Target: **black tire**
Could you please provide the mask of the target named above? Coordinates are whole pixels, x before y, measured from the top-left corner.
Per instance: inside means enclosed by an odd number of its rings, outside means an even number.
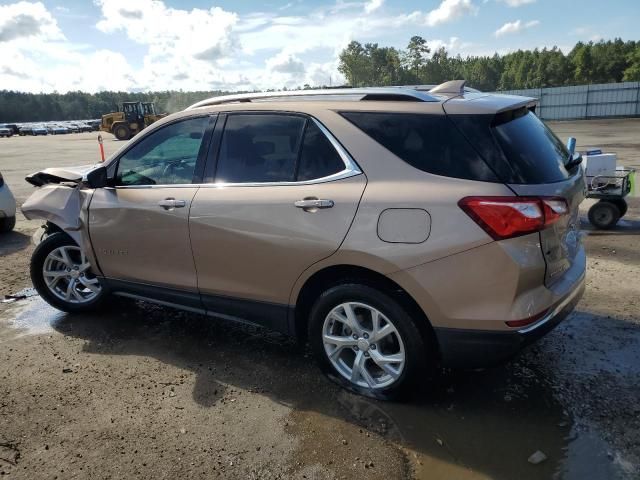
[[[120,125],[116,125],[113,129],[113,133],[117,139],[122,141],[130,139],[131,135],[131,132],[128,126],[124,124],[118,124]]]
[[[598,229],[607,230],[613,228],[621,217],[621,213],[620,210],[616,204],[610,201],[604,200],[600,200],[591,207],[588,212],[588,217],[591,224]]]
[[[30,267],[30,273],[32,282],[35,288],[43,299],[52,306],[60,310],[70,313],[83,313],[97,310],[102,307],[108,294],[107,290],[103,286],[100,293],[93,300],[82,303],[72,303],[59,298],[50,290],[45,281],[43,271],[44,263],[48,255],[57,248],[64,246],[78,246],[66,233],[58,232],[47,237],[37,246],[32,255]]]
[[[14,228],[16,223],[16,219],[15,215],[10,217],[5,217],[0,219],[0,233],[6,233],[11,232]]]
[[[419,389],[418,382],[428,382],[435,365],[435,355],[426,348],[434,344],[430,341],[425,341],[414,321],[404,308],[395,300],[381,291],[363,284],[347,283],[330,288],[320,295],[311,310],[308,331],[310,344],[316,360],[321,370],[333,381],[352,392],[379,399],[386,400],[402,398]],[[396,329],[404,345],[405,361],[404,368],[396,380],[388,386],[377,388],[367,388],[353,383],[337,370],[328,358],[323,341],[323,331],[325,320],[332,310],[345,302],[358,302],[374,308],[387,317]]]
[[[623,198],[618,198],[620,199],[615,199],[611,200],[611,203],[615,204],[618,208],[620,212],[620,217],[618,218],[621,218],[625,216],[628,210],[628,205],[625,199]]]

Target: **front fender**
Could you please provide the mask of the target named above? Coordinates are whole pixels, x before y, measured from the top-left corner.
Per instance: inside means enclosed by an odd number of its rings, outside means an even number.
[[[82,226],[81,213],[83,200],[81,190],[76,187],[57,184],[50,184],[39,188],[25,201],[21,208],[23,214],[28,220],[41,219],[46,220],[54,224],[71,237],[76,243],[81,244],[80,231]]]
[[[94,190],[79,187],[75,185],[53,184],[47,184],[37,189],[24,203],[21,208],[23,214],[28,220],[41,219],[56,225],[63,232],[69,235],[80,247],[84,252],[96,273],[100,272],[91,244],[88,232],[88,207]]]

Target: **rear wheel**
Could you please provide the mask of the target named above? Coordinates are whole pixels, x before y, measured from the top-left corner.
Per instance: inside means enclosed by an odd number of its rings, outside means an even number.
[[[320,367],[329,378],[344,387],[357,393],[383,399],[391,399],[407,393],[421,381],[427,381],[427,365],[429,356],[419,330],[411,318],[399,303],[379,290],[361,284],[344,284],[329,289],[320,296],[312,308],[309,329],[309,337],[314,354]]]
[[[0,233],[7,233],[13,230],[15,226],[16,222],[16,217],[14,216],[10,216],[12,217],[5,217],[0,219]]]
[[[60,310],[73,313],[77,313],[95,310],[103,303],[106,293],[99,280],[92,271],[88,260],[78,245],[67,235],[61,232],[52,234],[40,243],[32,255],[30,271],[33,285],[44,300],[51,305]]]
[[[119,124],[114,127],[113,132],[115,136],[118,140],[127,140],[131,137],[131,133],[129,128],[127,125],[123,124]]]
[[[591,224],[598,229],[604,229],[604,230],[613,228],[616,224],[621,216],[621,212],[618,206],[613,202],[605,200],[600,200],[591,207],[588,212],[588,217]]]

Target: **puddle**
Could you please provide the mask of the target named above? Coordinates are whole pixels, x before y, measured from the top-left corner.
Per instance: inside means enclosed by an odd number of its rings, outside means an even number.
[[[463,479],[528,479],[551,478],[563,462],[568,441],[570,420],[550,393],[525,375],[519,378],[507,369],[496,369],[491,371],[461,374],[451,379],[451,384],[442,386],[442,392],[429,399],[407,404],[385,403],[359,398],[345,393],[341,398],[341,403],[357,421],[364,421],[370,429],[385,424],[389,438],[404,446],[415,468],[414,477],[418,479],[450,478]],[[546,461],[538,465],[529,464],[527,458],[539,449],[548,457]]]
[[[38,296],[27,296],[27,297],[12,304],[4,311],[0,313],[9,326],[16,330],[17,336],[44,334],[54,332],[54,326],[64,318],[66,314],[53,308]]]
[[[547,383],[537,381],[533,373],[521,365],[511,365],[489,371],[460,374],[432,398],[407,404],[377,402],[345,393],[340,395],[339,402],[353,421],[375,431],[386,434],[389,439],[402,446],[412,463],[414,478],[418,480],[449,478],[464,480],[489,479],[536,479],[581,480],[586,478],[629,479],[634,478],[634,465],[627,461],[606,442],[587,428],[574,425],[570,413],[558,402]],[[537,465],[529,464],[528,457],[540,449],[548,459]]]
[[[612,449],[605,441],[588,431],[577,433],[577,427],[572,429],[571,440],[566,449],[566,457],[555,476],[559,480],[609,479],[634,478],[635,467],[617,452],[613,453]]]

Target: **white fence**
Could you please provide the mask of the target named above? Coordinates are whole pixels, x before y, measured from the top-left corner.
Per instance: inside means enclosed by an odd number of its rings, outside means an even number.
[[[539,103],[536,112],[541,119],[548,120],[564,120],[598,118],[615,117],[640,117],[640,82],[625,82],[621,83],[600,84],[546,88],[503,91],[498,93],[502,93],[532,97],[539,99]]]

